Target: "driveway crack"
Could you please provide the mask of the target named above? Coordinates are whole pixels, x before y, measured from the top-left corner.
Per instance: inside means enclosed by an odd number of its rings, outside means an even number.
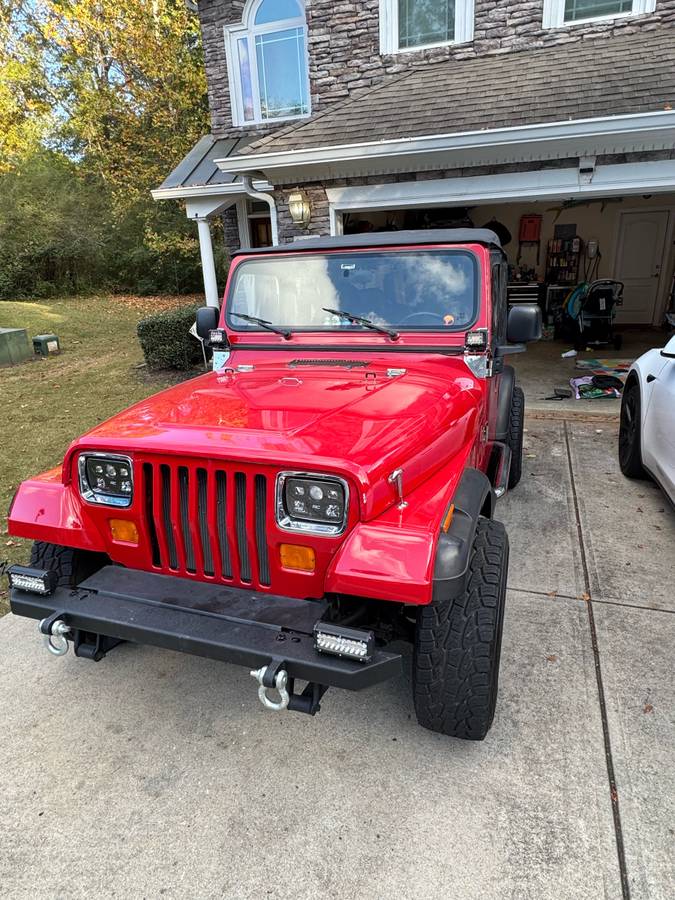
[[[606,764],[614,825],[617,852],[623,900],[630,900],[630,887],[627,870],[618,792],[613,761],[605,695],[594,614],[588,565],[586,554],[574,471],[572,463],[569,429],[569,425],[566,420],[563,424],[571,487],[585,589],[589,599],[586,604],[593,652],[603,734]]]

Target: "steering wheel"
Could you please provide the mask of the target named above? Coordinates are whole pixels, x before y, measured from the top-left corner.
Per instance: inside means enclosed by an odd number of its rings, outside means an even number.
[[[400,321],[400,325],[406,324],[412,320],[421,317],[426,317],[431,319],[435,322],[443,322],[443,317],[439,314],[427,311],[418,311],[410,314]]]

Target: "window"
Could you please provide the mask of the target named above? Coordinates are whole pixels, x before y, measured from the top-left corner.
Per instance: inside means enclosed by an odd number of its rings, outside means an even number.
[[[609,19],[618,17],[643,14],[653,12],[656,5],[656,0],[544,0],[544,14],[543,23],[544,27],[559,27],[601,19]]]
[[[381,250],[304,255],[298,254],[245,260],[236,267],[227,303],[227,323],[236,331],[259,331],[262,327],[238,318],[237,313],[261,318],[271,325],[292,330],[368,333],[368,328],[335,314],[334,310],[365,318],[376,326],[404,331],[439,332],[447,333],[466,330],[474,321],[477,313],[478,275],[476,258],[469,251],[451,249],[431,250],[392,251]]]
[[[447,44],[465,42],[473,39],[474,0],[380,0],[380,31],[381,53],[388,53],[415,50]]]
[[[249,0],[245,7],[242,25],[225,26],[225,36],[233,120],[234,125],[251,125],[306,116],[310,113],[307,53],[307,29],[303,2],[299,0]]]

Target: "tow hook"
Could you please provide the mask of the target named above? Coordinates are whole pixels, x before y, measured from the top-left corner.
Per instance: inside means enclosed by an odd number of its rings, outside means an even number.
[[[40,621],[39,628],[43,636],[44,643],[49,652],[56,656],[63,656],[68,652],[69,644],[66,635],[71,632],[71,628],[61,619],[52,616]]]
[[[273,662],[257,670],[251,670],[250,675],[259,683],[258,696],[264,707],[271,710],[280,711],[289,707],[290,696],[287,690],[288,675],[285,669],[280,668],[280,664]],[[268,688],[275,688],[280,696],[279,701],[275,701],[267,695]]]

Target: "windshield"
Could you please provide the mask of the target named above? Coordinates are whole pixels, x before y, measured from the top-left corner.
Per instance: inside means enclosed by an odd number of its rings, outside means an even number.
[[[244,260],[235,270],[227,308],[227,324],[236,331],[260,330],[262,325],[244,320],[242,316],[255,317],[269,324],[295,331],[365,331],[369,326],[339,314],[363,319],[372,325],[403,331],[462,331],[472,326],[477,314],[478,280],[476,259],[470,252],[456,249],[352,252],[303,255],[297,253]]]

